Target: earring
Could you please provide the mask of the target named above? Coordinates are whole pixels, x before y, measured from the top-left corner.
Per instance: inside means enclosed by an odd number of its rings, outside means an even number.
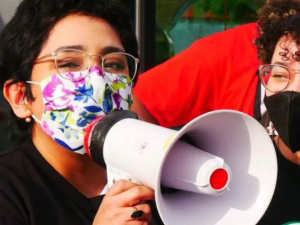
[[[32,122],[31,121],[31,117],[27,117],[26,119],[25,117],[25,121],[28,123]]]

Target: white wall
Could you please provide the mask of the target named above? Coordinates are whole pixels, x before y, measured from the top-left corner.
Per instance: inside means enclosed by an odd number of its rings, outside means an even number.
[[[5,25],[11,18],[14,15],[15,11],[16,8],[21,1],[22,0],[0,0],[0,31],[2,30]]]
[[[7,139],[7,129],[8,129],[6,121],[7,121],[7,111],[9,107],[7,103],[4,99],[2,94],[2,90],[0,90],[0,153],[5,150],[9,148],[8,147],[12,145]],[[0,0],[0,33],[7,22],[10,20],[13,15],[14,15],[16,8],[21,1],[22,0]]]

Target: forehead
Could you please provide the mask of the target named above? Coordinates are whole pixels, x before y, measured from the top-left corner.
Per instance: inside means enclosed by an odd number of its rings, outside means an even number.
[[[51,31],[49,35],[48,39],[45,43],[39,55],[39,57],[54,51],[62,46],[81,45],[85,47],[87,52],[94,53],[92,54],[101,52],[101,49],[108,46],[116,47],[125,50],[118,35],[114,29],[109,23],[102,19],[84,15],[69,15],[58,22]]]
[[[299,59],[298,61],[294,60],[295,55],[300,49],[299,47],[295,42],[290,36],[285,36],[281,38],[280,38],[275,47],[271,63],[282,62],[283,62],[288,65],[293,66],[297,65],[298,68],[299,66]]]

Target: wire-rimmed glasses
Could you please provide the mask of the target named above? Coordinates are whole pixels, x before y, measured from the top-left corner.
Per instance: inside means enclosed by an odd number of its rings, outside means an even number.
[[[82,78],[89,74],[89,70],[92,64],[91,57],[101,57],[101,67],[104,72],[106,72],[124,76],[128,77],[126,82],[129,83],[135,78],[137,71],[137,66],[140,60],[127,53],[121,52],[114,52],[107,54],[104,56],[96,54],[90,55],[83,51],[78,49],[69,49],[61,49],[41,57],[36,60],[38,62],[48,57],[54,57],[55,63],[56,68],[59,75],[66,79],[72,79],[70,74],[76,72],[82,72],[81,76]],[[114,79],[110,76],[106,76],[110,79]]]
[[[300,73],[300,71],[291,70],[287,67],[282,65],[270,64],[266,64],[268,65],[263,65],[259,66],[259,73],[260,79],[265,88],[270,91],[274,93],[276,93],[280,92],[284,90],[292,83],[294,79],[295,73]]]

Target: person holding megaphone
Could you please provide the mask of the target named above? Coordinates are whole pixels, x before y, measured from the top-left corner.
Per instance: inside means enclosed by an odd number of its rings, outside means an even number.
[[[148,187],[125,180],[118,181],[107,191],[107,182],[106,171],[85,154],[83,143],[85,129],[93,119],[111,111],[129,109],[132,103],[132,84],[137,81],[137,42],[128,14],[118,0],[25,0],[20,3],[14,16],[1,33],[0,42],[0,81],[6,99],[11,105],[10,128],[8,132],[17,145],[0,156],[0,225],[105,225],[112,224],[121,225],[130,224],[135,225],[156,224],[152,218],[151,207],[144,201],[153,199],[154,191]]]
[[[252,217],[262,217],[254,224],[261,225],[295,225],[300,224],[300,215],[298,205],[300,201],[299,191],[300,187],[300,102],[300,6],[299,0],[271,0],[266,2],[259,12],[258,25],[259,37],[255,40],[260,60],[265,64],[259,67],[259,77],[266,90],[264,101],[267,111],[267,117],[263,123],[271,136],[276,151],[276,161],[278,165],[278,171],[276,183],[273,190],[269,189],[271,193],[270,203],[265,201],[268,206],[264,209],[253,213]],[[188,198],[186,193],[177,195],[175,199],[168,201],[168,196],[163,194],[157,198],[160,204],[159,209],[164,220],[173,222],[167,224],[230,224],[249,224],[248,215],[242,216],[234,211],[235,216],[231,223],[225,223],[226,219],[218,218],[221,214],[224,218],[229,217],[231,209],[239,209],[239,204],[245,206],[240,208],[247,210],[247,196],[253,194],[250,189],[256,189],[255,184],[248,189],[243,184],[246,175],[237,178],[237,169],[243,170],[242,164],[237,167],[232,166],[232,181],[240,179],[244,189],[243,196],[233,198],[232,204],[236,207],[228,207],[223,215],[222,208],[225,200],[230,202],[230,198],[219,196],[199,198],[195,194]],[[224,114],[214,118],[219,120],[206,126],[217,126],[212,142],[219,142],[219,136],[225,135],[235,127],[234,120],[230,120],[224,133],[219,132],[218,124],[226,121],[228,117]],[[206,134],[208,130],[202,131],[194,126],[199,120],[186,125],[181,132],[187,134],[188,138],[196,136],[194,130],[198,131],[195,141],[203,135],[206,139],[211,139]],[[242,161],[242,158],[234,158],[235,154],[225,147],[228,143],[223,142],[223,147],[234,161]],[[262,154],[258,156],[263,164],[273,163],[267,160],[273,156]],[[254,145],[265,140],[262,134],[259,139],[244,145]],[[258,190],[263,191],[265,181],[261,178],[258,183]],[[273,167],[274,171],[268,171],[270,177],[276,172],[277,168]],[[230,192],[236,192],[235,187],[229,185]],[[259,200],[253,195],[255,204],[260,205]],[[217,147],[215,143],[206,144],[204,139],[204,146],[210,145]],[[264,149],[259,149],[255,154],[259,154]],[[210,222],[206,223],[206,217],[210,217]],[[229,160],[228,166],[235,164]],[[258,173],[266,173],[263,168]],[[237,140],[244,135],[237,135]],[[197,213],[202,217],[193,216]],[[243,164],[248,163],[244,158]],[[208,124],[202,123],[200,127]],[[178,173],[174,170],[172,175]],[[116,125],[121,127],[121,122]],[[220,197],[223,201],[216,200]],[[146,143],[142,148],[146,149]],[[170,208],[175,209],[172,213]],[[200,208],[197,203],[202,204]],[[142,150],[138,149],[141,155]],[[178,137],[178,133],[173,135]],[[161,166],[163,171],[165,166]],[[271,180],[266,182],[275,182]],[[211,202],[213,206],[210,208]]]
[[[277,180],[271,179],[266,182],[275,182],[274,189],[270,188],[271,195],[270,202],[264,199],[267,207],[261,211],[253,213],[256,218],[258,213],[261,218],[252,224],[263,225],[295,225],[300,224],[300,218],[299,207],[300,197],[299,193],[300,187],[300,72],[300,0],[271,0],[266,2],[259,12],[259,16],[257,21],[259,34],[255,41],[259,58],[264,64],[259,67],[259,75],[261,82],[265,88],[264,102],[267,110],[267,116],[262,123],[267,128],[276,151],[276,161],[278,168]],[[230,198],[226,198],[227,193],[211,197],[198,198],[196,194],[189,198],[184,194],[178,194],[176,199],[168,200],[168,196],[163,194],[156,199],[164,221],[173,221],[166,224],[222,224],[250,224],[246,217],[234,212],[235,216],[233,222],[229,223],[219,215],[229,217],[231,209],[239,209],[239,203],[244,204],[241,208],[247,211],[249,207],[243,206],[249,204],[245,200],[247,196],[252,195],[251,190],[257,188],[253,184],[249,189],[243,184],[246,174],[238,178],[236,169],[243,170],[242,164],[235,168],[233,164],[237,161],[247,164],[246,158],[233,157],[239,153],[235,153],[225,146],[229,143],[223,141],[223,148],[231,156],[226,159],[234,158],[228,164],[232,171],[232,183],[239,179],[244,189],[243,196]],[[229,121],[224,133],[220,132],[219,123],[225,123],[228,118],[224,113],[219,117],[216,123],[213,119],[210,124],[199,123],[199,128],[193,128],[196,123],[189,124],[183,128],[189,138],[194,136],[196,129],[198,136],[191,141],[195,141],[203,135],[207,139],[211,138],[205,134],[210,130],[200,130],[201,126],[208,128],[215,126],[215,134],[211,140],[219,143],[219,137],[228,133],[232,132],[232,127],[236,126],[233,119]],[[261,159],[260,163],[268,164],[273,162],[267,160],[274,156],[261,154],[257,157]],[[263,142],[265,137],[262,135],[252,143],[243,143],[247,146]],[[223,215],[222,209],[224,201],[232,201],[232,207],[227,207]],[[263,191],[265,179],[260,179],[258,183],[258,190]],[[265,178],[274,177],[273,173],[277,172],[277,167],[273,167],[274,172],[270,170]],[[229,185],[229,192],[236,192],[234,185]],[[253,195],[254,202],[260,206],[259,199]],[[216,143],[206,144],[204,139],[204,147],[211,145],[217,147]],[[157,136],[156,143],[161,135],[157,130]],[[236,135],[236,139],[243,138],[243,135]],[[264,149],[259,149],[255,154],[259,154]],[[265,173],[264,169],[260,169],[258,173]],[[235,134],[247,133],[245,130]],[[193,133],[189,136],[189,127]],[[253,183],[257,180],[249,178]],[[203,206],[198,208],[197,202]],[[192,214],[198,214],[202,216],[197,217]],[[122,126],[119,122],[115,126]],[[171,146],[166,144],[165,149]],[[178,172],[174,169],[173,175]],[[139,148],[138,154],[142,154]],[[178,207],[181,203],[184,207]],[[207,217],[211,217],[208,223]],[[145,144],[142,148],[147,149]],[[172,213],[170,208],[175,209]],[[193,208],[197,209],[190,213]],[[228,140],[234,141],[232,137]],[[173,147],[170,152],[175,151]],[[181,210],[185,212],[180,215]],[[179,137],[175,132],[174,136]],[[103,130],[98,133],[103,134]],[[149,165],[145,163],[145,168]],[[165,166],[161,166],[163,171]],[[223,201],[218,201],[220,197]]]
[[[137,82],[137,42],[127,14],[118,1],[112,0],[74,0],[70,1],[22,0],[14,16],[2,32],[0,38],[0,81],[6,100],[11,104],[10,133],[16,143],[15,147],[0,156],[0,225],[67,225],[104,224],[131,225],[158,224],[157,215],[148,202],[154,199],[154,190],[131,178],[128,174],[119,177],[126,179],[108,180],[105,168],[90,158],[84,145],[85,134],[94,119],[100,119],[112,112],[131,109],[133,82]],[[264,62],[273,64],[260,67],[261,77],[267,89],[266,103],[270,117],[280,137],[274,137],[275,142],[278,147],[279,177],[274,197],[265,215],[263,213],[269,202],[254,198],[263,188],[268,200],[272,194],[274,178],[270,187],[265,188],[268,179],[257,180],[245,170],[249,162],[248,155],[254,156],[251,147],[259,144],[257,140],[250,145],[246,142],[251,135],[243,137],[243,141],[237,142],[243,151],[230,153],[234,148],[236,133],[227,132],[210,139],[208,130],[199,130],[197,121],[179,132],[180,136],[169,130],[165,132],[171,134],[157,151],[170,150],[171,155],[176,152],[181,153],[179,159],[186,157],[185,152],[172,150],[170,143],[176,146],[186,146],[193,151],[197,146],[191,145],[202,136],[214,147],[221,147],[229,151],[228,167],[238,162],[238,170],[232,172],[232,185],[227,186],[231,178],[230,169],[223,168],[224,160],[211,154],[204,154],[208,162],[219,163],[222,169],[213,171],[209,186],[203,181],[204,185],[199,188],[202,192],[222,189],[226,193],[215,196],[206,193],[199,202],[199,193],[182,192],[175,188],[167,189],[167,194],[159,193],[160,206],[164,217],[175,222],[166,225],[196,224],[222,224],[222,218],[226,218],[230,214],[234,224],[248,224],[241,220],[253,216],[246,210],[254,205],[258,210],[255,215],[255,221],[263,215],[260,225],[281,225],[286,222],[298,221],[298,164],[298,144],[294,127],[297,109],[297,92],[299,92],[297,70],[299,70],[297,45],[300,2],[293,0],[268,1],[261,12],[259,23],[261,30],[261,35],[256,42]],[[209,129],[211,122],[218,121],[215,125],[222,125],[226,117],[230,125],[217,131],[226,131],[232,127],[244,129],[245,121],[252,126],[254,122],[242,114],[226,112],[213,114],[214,119],[201,125]],[[275,170],[271,160],[263,157],[264,148],[254,154],[261,167]],[[178,163],[175,168],[167,171],[163,181],[180,187],[182,179],[178,182],[170,179],[169,174],[177,174]],[[255,172],[262,175],[276,177],[268,170],[260,170],[256,168]],[[138,147],[139,153],[133,157],[139,157],[148,146],[146,142]],[[115,143],[128,135],[126,131],[112,138]],[[281,111],[275,108],[288,102],[289,117],[283,115],[288,112],[285,108]],[[234,141],[220,142],[216,139],[227,135]],[[238,173],[242,174],[240,183],[244,189],[236,189]],[[144,169],[149,160],[145,159],[144,164],[139,168],[132,167],[135,171]],[[201,185],[188,182],[188,189],[192,189]],[[188,214],[192,216],[202,213],[203,217],[191,220]],[[273,73],[273,69],[280,69],[287,73]],[[269,138],[262,138],[261,142],[270,143]],[[163,165],[156,162],[158,173]],[[241,158],[229,160],[238,153]],[[209,216],[212,223],[203,222]],[[239,195],[230,201],[237,190]],[[199,118],[205,122],[210,116]],[[154,134],[158,140],[164,135]],[[160,182],[154,183],[160,190]],[[200,205],[201,210],[192,211]],[[229,202],[235,206],[227,208]],[[215,182],[213,175],[220,179]],[[180,137],[175,144],[175,136]],[[234,215],[246,215],[238,218]],[[159,133],[163,128],[156,128]],[[175,209],[175,214],[168,209]],[[267,133],[259,133],[264,137]],[[286,158],[280,157],[281,152]],[[208,207],[213,210],[206,211]]]

